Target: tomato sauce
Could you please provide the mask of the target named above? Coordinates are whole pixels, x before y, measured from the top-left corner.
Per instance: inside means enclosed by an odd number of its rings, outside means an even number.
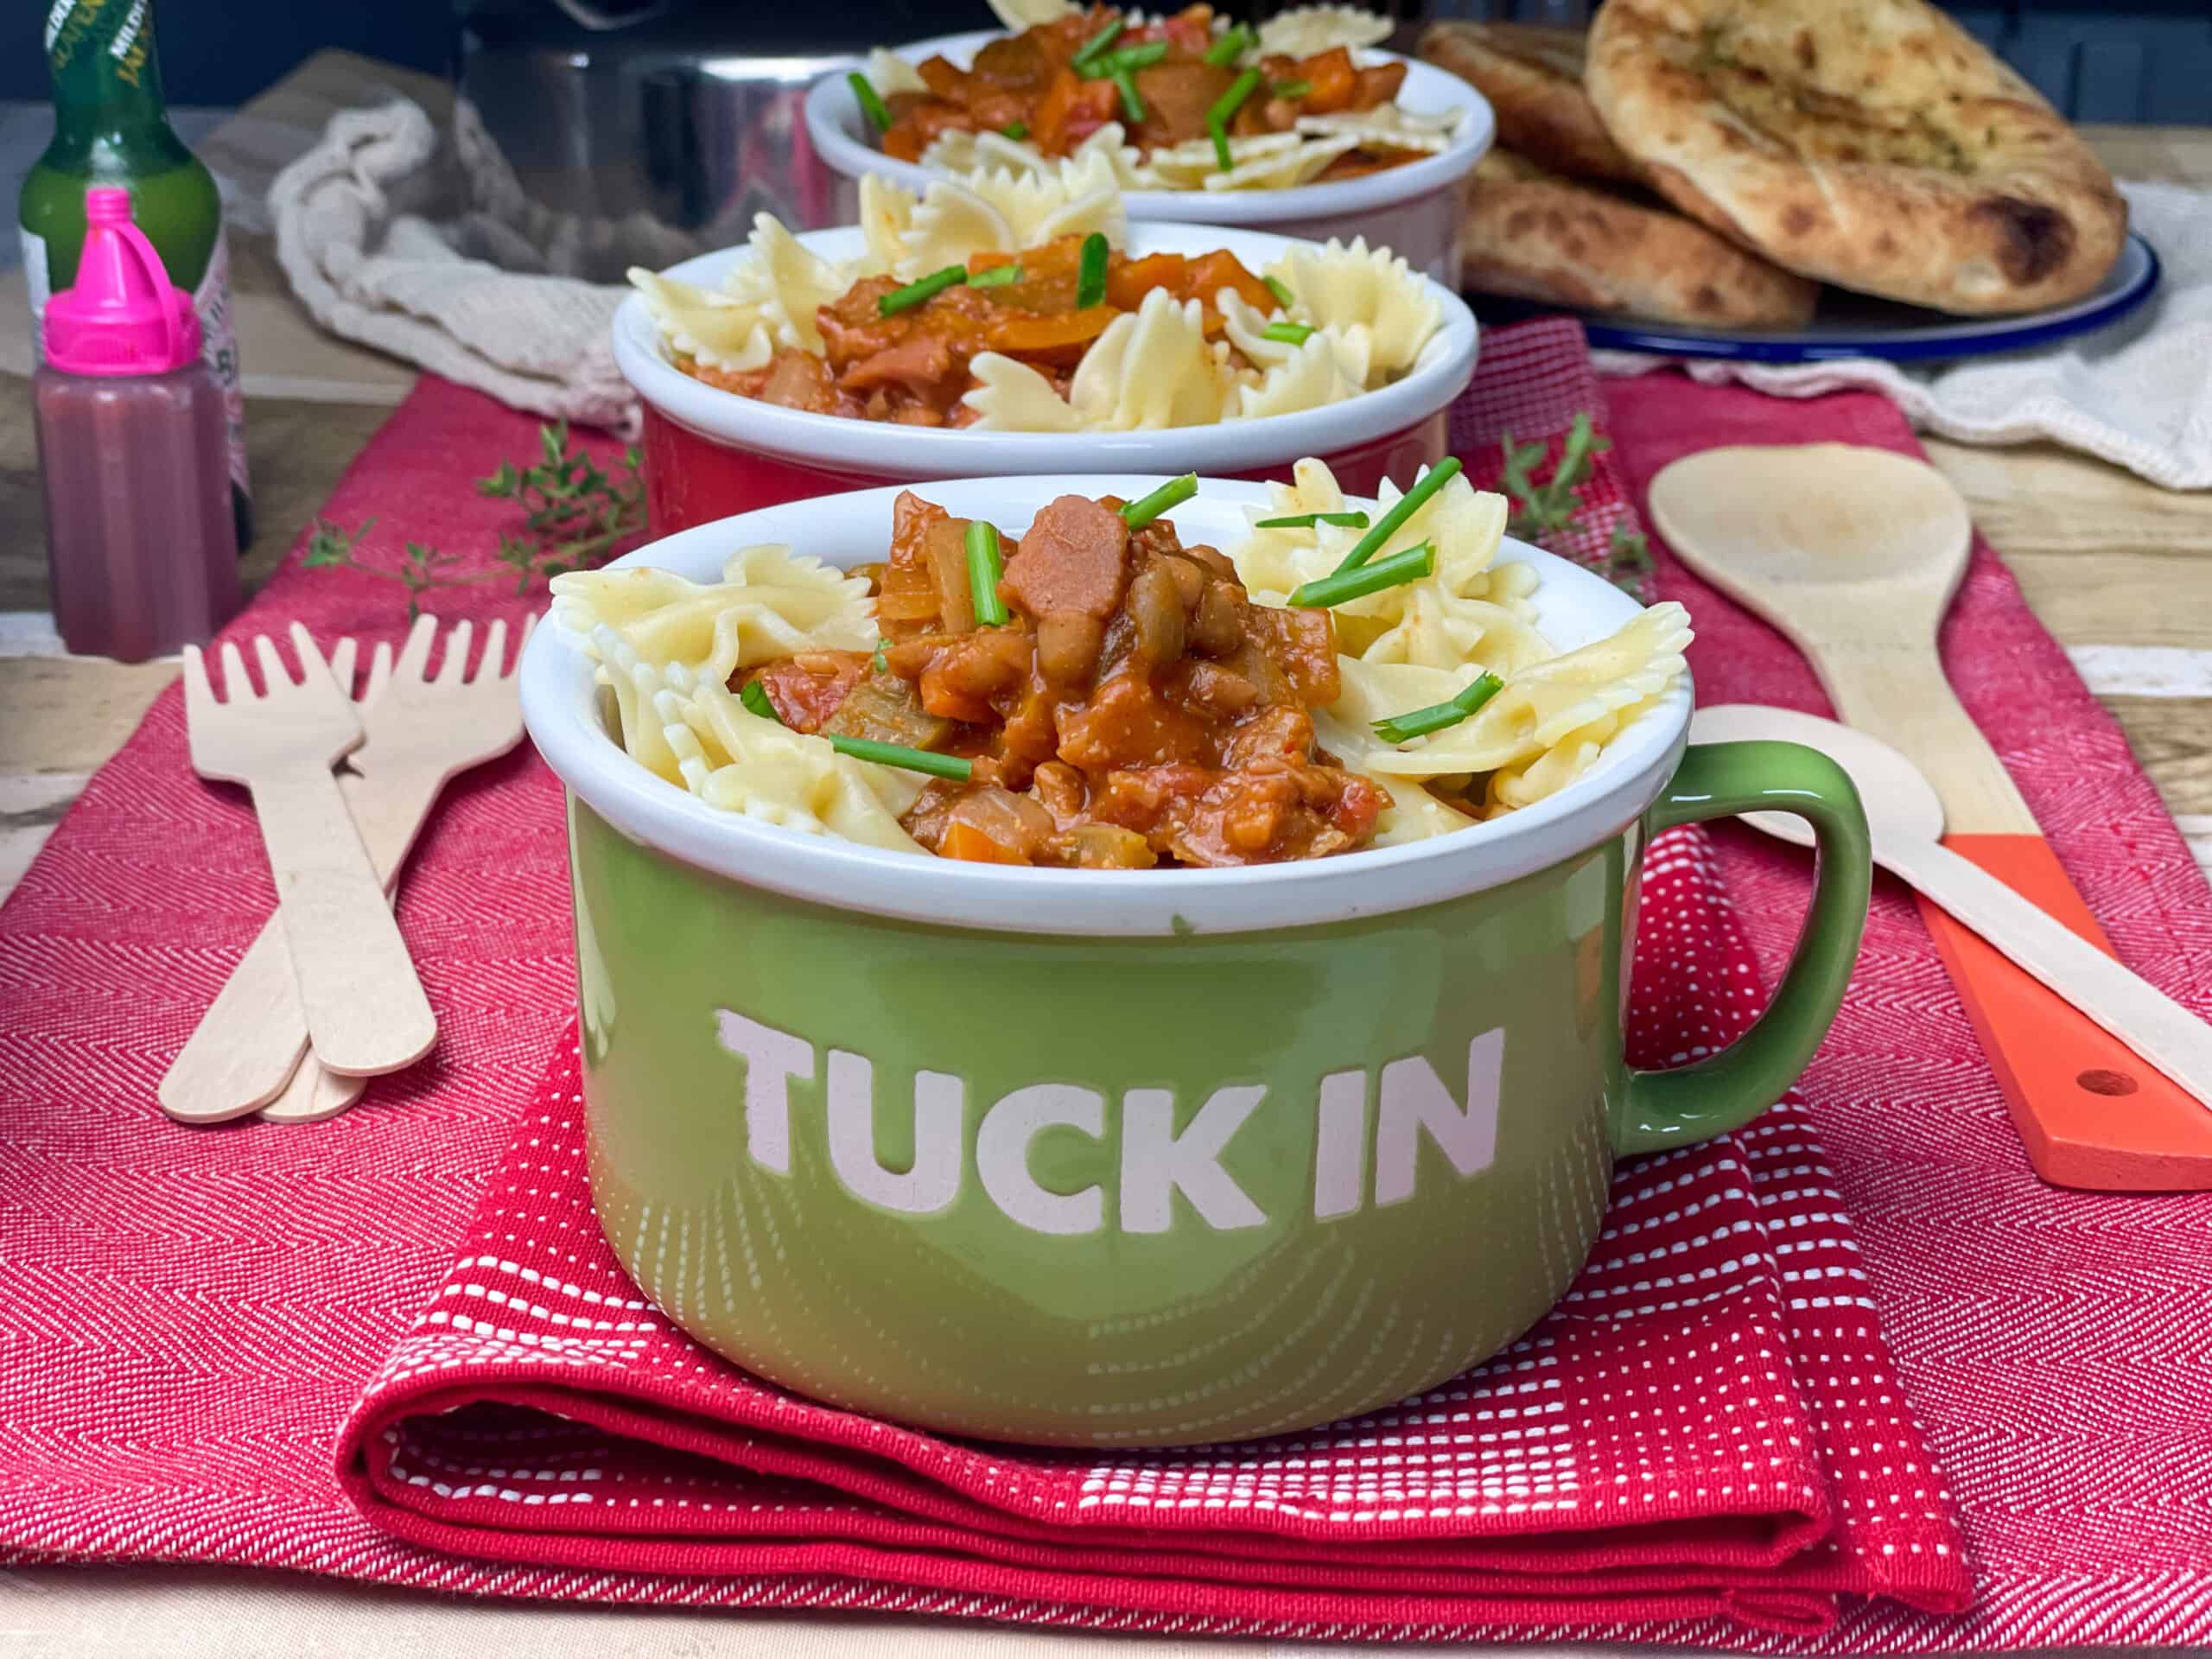
[[[1104,301],[1084,308],[1076,304],[1083,237],[1071,235],[1016,255],[982,253],[969,260],[969,276],[1013,264],[1020,278],[996,286],[953,285],[911,307],[883,315],[880,302],[902,285],[888,275],[866,278],[816,314],[826,350],[821,357],[796,347],[781,348],[759,370],[726,372],[679,359],[677,366],[707,384],[754,398],[815,413],[928,426],[965,425],[977,417],[961,399],[976,384],[968,366],[980,352],[996,352],[1027,363],[1046,375],[1065,397],[1069,378],[1090,345],[1116,317],[1139,308],[1147,292],[1161,288],[1177,301],[1199,300],[1208,335],[1217,338],[1224,325],[1213,301],[1226,288],[1265,314],[1278,303],[1264,283],[1226,250],[1193,256],[1160,252],[1135,258],[1109,253]]]
[[[1115,9],[1098,5],[988,42],[964,72],[940,56],[918,66],[927,92],[893,93],[885,102],[893,121],[880,139],[885,155],[916,162],[931,143],[948,130],[1001,131],[1024,139],[1047,156],[1066,156],[1106,123],[1118,121],[1141,153],[1209,137],[1206,113],[1236,84],[1242,66],[1205,60],[1217,39],[1212,7],[1198,3],[1156,22],[1133,22]],[[1342,46],[1305,58],[1271,54],[1258,60],[1262,83],[1237,108],[1226,130],[1231,137],[1290,130],[1301,116],[1363,112],[1395,102],[1406,70],[1402,64],[1361,67]],[[1122,90],[1102,68],[1108,55],[1156,45],[1166,51],[1128,73],[1142,114],[1133,119]],[[1391,149],[1338,156],[1319,177],[1332,180],[1414,159],[1409,152]],[[1079,64],[1084,46],[1116,22],[1125,22],[1107,51]]]
[[[869,739],[969,758],[968,781],[932,781],[903,819],[910,834],[938,855],[1009,864],[1106,868],[1236,866],[1322,856],[1365,845],[1390,798],[1379,784],[1340,767],[1317,743],[1310,713],[1340,694],[1334,622],[1328,613],[1251,604],[1228,558],[1207,545],[1185,546],[1165,518],[1129,530],[1116,498],[1060,497],[1042,509],[1007,558],[997,591],[1008,615],[1003,626],[978,625],[965,550],[969,524],[908,491],[897,500],[889,561],[871,570],[884,645],[877,654],[806,652],[744,671],[735,683],[757,679],[783,721],[799,730]]]

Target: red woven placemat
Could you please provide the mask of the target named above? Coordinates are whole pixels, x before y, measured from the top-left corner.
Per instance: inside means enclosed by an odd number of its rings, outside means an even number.
[[[558,906],[563,861],[550,783],[522,759],[464,782],[409,878],[401,911],[447,1032],[436,1061],[374,1088],[366,1107],[321,1129],[180,1131],[151,1114],[151,1086],[268,902],[242,806],[188,779],[173,694],[92,786],[0,919],[0,1286],[10,1310],[0,1345],[0,1535],[19,1557],[222,1559],[493,1592],[745,1604],[798,1599],[976,1611],[976,1595],[950,1588],[877,1593],[848,1577],[711,1578],[488,1566],[406,1546],[370,1529],[338,1497],[333,1461],[335,1427],[446,1276],[486,1177],[556,1032],[569,974]],[[2003,1587],[2002,1620],[1853,1612],[1837,1637],[1893,1646],[2153,1633],[2170,1641],[2207,1628],[2202,1569],[2168,1517],[2077,1524],[2096,1488],[2078,1457],[2038,1473],[2055,1525],[2031,1539],[2001,1529],[1984,1540],[1982,1571]],[[459,488],[493,454],[524,450],[527,424],[432,382],[371,447],[332,505],[341,520],[383,511],[392,532],[486,543],[498,513]],[[1914,1016],[1830,1045],[1812,1096],[1815,1126],[1859,1135],[1897,1098],[1866,1086],[1868,1055],[1895,1060],[1922,1025],[1963,1027],[1921,938],[1890,940],[1880,991]],[[1982,1198],[2024,1227],[2046,1195],[1989,1132],[2004,1125],[1985,1075],[1951,1052],[1942,1089],[1922,1089],[1921,1162],[1936,1179],[1972,1172]],[[1538,407],[1586,407],[1595,396],[1571,331],[1545,324],[1490,337],[1482,392],[1519,359],[1510,421],[1525,436],[1553,429]],[[261,613],[304,616],[325,634],[394,611],[366,580],[286,571]],[[2122,1404],[2126,1431],[2175,1447],[2203,1416],[2185,1361],[2171,1345]],[[1979,1439],[2060,1434],[2081,1415],[1952,1392],[1958,1422],[1934,1424],[1940,1456],[1956,1446],[1980,1474]],[[2014,1346],[2081,1344],[2049,1282],[2018,1261]],[[1771,915],[1802,899],[1802,868],[1729,844],[1723,858],[1758,887],[1752,931],[1770,950]],[[2122,1296],[2145,1243],[2107,1255],[2089,1230],[2065,1264]],[[2152,1573],[2198,1599],[2145,1624],[2113,1596]],[[2204,1502],[2203,1468],[2170,1455],[2146,1477],[2179,1514]],[[1894,1224],[1891,1274],[1910,1288],[1937,1274],[1916,1226]],[[1709,1621],[1664,1626],[1583,1625],[1556,1634],[1631,1634],[1713,1642],[1741,1627]],[[2109,727],[2061,664],[2063,731]],[[1701,391],[1676,384],[1669,438],[1699,442]],[[2196,931],[2196,954],[2173,962],[2205,983],[2202,884],[2177,897]],[[2149,841],[2163,893],[2185,868],[2169,827]],[[2114,924],[2115,874],[2084,884],[2126,950],[2143,929]],[[1955,1109],[1981,1131],[1965,1149],[1985,1162],[1944,1168]],[[1998,572],[1997,613],[2055,653]],[[2127,764],[2121,817],[2142,830],[2148,788]],[[1817,1414],[1834,1380],[1798,1372],[1800,1406]],[[1179,1629],[1209,1623],[1185,1600],[1147,1622]],[[1067,1606],[1001,1603],[996,1611],[1039,1618],[1083,1617]],[[1829,1161],[1845,1192],[1866,1191],[1866,1173]],[[1726,666],[1702,644],[1697,664],[1708,689]],[[1700,605],[1708,641],[1729,607]],[[1868,1438],[1845,1448],[1851,1459],[1894,1449]],[[2172,1211],[2140,1230],[2174,1239]],[[2113,1593],[2066,1596],[2087,1575]],[[1983,1489],[1967,1486],[1970,1527]]]

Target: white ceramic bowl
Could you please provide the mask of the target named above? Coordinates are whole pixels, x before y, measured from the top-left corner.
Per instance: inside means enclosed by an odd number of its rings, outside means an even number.
[[[1260,191],[1140,190],[1125,197],[1130,219],[1229,226],[1311,239],[1366,238],[1370,245],[1387,245],[1432,277],[1456,290],[1459,270],[1456,236],[1459,185],[1495,138],[1494,113],[1481,95],[1460,78],[1426,63],[1375,50],[1355,50],[1358,63],[1405,62],[1408,70],[1396,103],[1423,115],[1462,111],[1462,122],[1449,147],[1435,155],[1356,179]],[[857,218],[856,178],[871,171],[919,192],[932,176],[925,168],[885,156],[870,140],[869,130],[844,73],[828,75],[810,90],[804,109],[809,137],[816,149],[841,177],[841,218]],[[915,64],[938,54],[965,68],[979,48],[1003,31],[982,30],[941,36],[893,48],[896,55]]]
[[[1031,869],[917,857],[751,821],[713,808],[632,760],[607,728],[592,663],[565,630],[551,625],[536,630],[520,667],[524,716],[533,741],[569,790],[622,834],[701,869],[779,893],[899,920],[1026,933],[1096,937],[1242,932],[1388,914],[1502,885],[1625,831],[1656,797],[1683,753],[1692,698],[1687,674],[1569,787],[1516,812],[1421,842],[1267,867],[1127,872]],[[640,548],[615,563],[668,568],[696,581],[714,580],[731,550],[756,542],[781,542],[842,568],[883,558],[896,488],[880,488],[792,503],[699,526]],[[1537,568],[1537,626],[1554,647],[1567,651],[1611,634],[1638,613],[1637,602],[1597,575],[1531,546],[1507,540],[1498,559]],[[1138,497],[1166,480],[1161,476],[1075,474],[963,479],[925,486],[926,498],[960,516],[986,517],[1011,531],[1061,493]],[[1269,501],[1262,484],[1206,478],[1195,498],[1169,515],[1185,541],[1233,545],[1247,531],[1242,507]]]
[[[1475,318],[1458,295],[1432,283],[1445,320],[1409,372],[1394,384],[1331,405],[1245,421],[1135,432],[1059,434],[922,428],[798,411],[714,388],[677,370],[641,296],[632,292],[619,308],[612,327],[615,359],[645,404],[646,470],[653,528],[661,534],[785,500],[879,483],[1009,474],[1062,474],[1105,470],[1288,477],[1291,463],[1310,454],[1329,461],[1349,493],[1370,493],[1383,475],[1408,485],[1417,466],[1433,463],[1445,453],[1445,413],[1471,378],[1478,349]],[[1197,224],[1132,224],[1127,251],[1199,253],[1226,248],[1256,272],[1290,245],[1283,237]],[[671,266],[667,276],[713,288],[743,251],[731,248]],[[864,232],[853,226],[802,233],[803,245],[833,260],[865,252]]]

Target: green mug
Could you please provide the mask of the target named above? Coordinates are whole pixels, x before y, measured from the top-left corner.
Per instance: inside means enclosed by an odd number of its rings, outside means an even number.
[[[1234,1440],[1289,1432],[1398,1401],[1483,1361],[1535,1325],[1571,1284],[1599,1230],[1615,1158],[1700,1141],[1753,1119],[1797,1077],[1840,1006],[1865,921],[1871,867],[1865,819],[1847,777],[1815,750],[1770,742],[1687,747],[1687,686],[1635,721],[1576,784],[1534,805],[1454,836],[1293,866],[1231,871],[1067,872],[922,860],[729,818],[635,766],[609,736],[588,660],[555,629],[542,629],[523,666],[525,719],[569,790],[590,1177],[607,1237],[651,1300],[702,1343],[764,1377],[828,1402],[944,1432],[1039,1444],[1132,1446]],[[1621,1035],[1640,855],[1659,830],[1755,809],[1801,814],[1818,834],[1820,874],[1802,942],[1768,1011],[1739,1042],[1678,1071],[1627,1069]],[[778,507],[681,534],[632,556],[702,577],[743,541],[791,540],[844,564],[877,556],[893,490]],[[1539,626],[1562,646],[1612,632],[1635,607],[1598,577],[1512,543],[1502,557],[1541,563]],[[936,486],[950,511],[1015,522],[1066,487],[1139,494],[1148,480],[1036,478]],[[1261,489],[1209,483],[1186,539]]]

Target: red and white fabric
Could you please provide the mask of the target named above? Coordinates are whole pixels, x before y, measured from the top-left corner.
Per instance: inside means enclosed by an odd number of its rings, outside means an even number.
[[[557,786],[527,754],[469,776],[450,793],[403,887],[400,917],[444,1024],[438,1053],[329,1125],[183,1129],[154,1110],[153,1084],[264,915],[270,896],[244,802],[190,777],[172,690],[72,811],[0,915],[0,1541],[8,1560],[167,1560],[283,1567],[482,1594],[935,1612],[1142,1629],[1375,1637],[1503,1634],[1866,1651],[2212,1638],[2212,1402],[2202,1382],[2202,1240],[2212,1198],[2112,1198],[2044,1190],[2026,1170],[1986,1068],[1909,904],[1885,890],[1850,1007],[1795,1103],[1726,1143],[1624,1170],[1613,1226],[1709,1198],[1740,1242],[1703,1243],[1687,1213],[1652,1234],[1715,1275],[1716,1302],[1641,1292],[1628,1319],[1590,1318],[1655,1267],[1627,1261],[1643,1234],[1606,1240],[1573,1300],[1523,1349],[1392,1421],[1241,1455],[1350,1478],[1343,1522],[1178,1509],[1177,1519],[1048,1521],[1051,1505],[1192,1478],[1192,1454],[1080,1462],[1051,1454],[984,1452],[833,1414],[742,1380],[657,1328],[640,1363],[592,1369],[560,1389],[425,1317],[530,1269],[578,1290],[621,1297],[562,1157],[574,1109],[558,1110],[571,980]],[[2119,735],[1983,549],[1948,641],[1953,671],[2124,954],[2200,1008],[2212,987],[2212,900]],[[1802,857],[1726,831],[1674,836],[1654,852],[1635,1042],[1663,1059],[1685,1021],[1741,1019],[1747,998],[1696,1002],[1677,964],[1749,951],[1770,982],[1807,887]],[[1389,1435],[1475,1433],[1528,1382],[1560,1382],[1580,1495],[1651,1471],[1673,1522],[1639,1535],[1539,1512],[1409,1518],[1383,1476]],[[340,523],[382,515],[377,535],[489,550],[502,512],[467,486],[498,455],[526,451],[529,425],[473,394],[429,380],[365,452],[329,506]],[[1719,442],[1847,437],[1910,447],[1893,410],[1856,395],[1794,405],[1655,376],[1611,387],[1617,454],[1602,456],[1588,493],[1604,507],[1675,452]],[[1549,322],[1494,334],[1456,437],[1480,480],[1489,428],[1552,437],[1599,395],[1573,327]],[[1789,648],[1662,560],[1658,585],[1697,612],[1701,694],[1819,705]],[[293,562],[242,624],[298,616],[325,637],[397,626],[390,586]],[[1758,1383],[1735,1408],[1702,1400],[1719,1440],[1646,1439],[1673,1391]],[[1752,1422],[1778,1430],[1767,1493],[1714,1493]],[[693,1493],[749,1507],[668,1529],[645,1500]],[[541,1282],[493,1332],[597,1304]],[[578,1521],[584,1488],[620,1495],[638,1522]],[[1961,1511],[1976,1605],[1949,1618],[1967,1582],[1945,1515]],[[517,1181],[538,1189],[524,1225],[505,1196]],[[1649,1358],[1667,1397],[1632,1401]],[[512,603],[480,588],[455,612]],[[1765,1344],[1777,1375],[1739,1363]]]

